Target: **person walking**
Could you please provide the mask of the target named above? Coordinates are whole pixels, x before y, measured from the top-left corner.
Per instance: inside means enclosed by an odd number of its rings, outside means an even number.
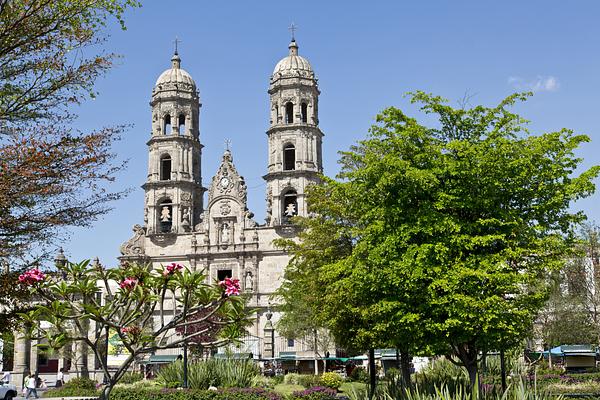
[[[63,368],[60,368],[57,374],[56,378],[56,382],[55,387],[58,388],[62,387],[64,383],[64,377]]]
[[[34,395],[37,400],[39,398],[36,387],[37,387],[37,381],[35,375],[36,374],[30,374],[26,380],[26,389],[27,389],[25,398],[28,399],[32,393]]]

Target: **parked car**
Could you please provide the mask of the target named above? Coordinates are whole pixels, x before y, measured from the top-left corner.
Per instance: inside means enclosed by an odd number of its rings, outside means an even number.
[[[17,390],[16,386],[8,383],[2,382],[0,382],[0,399],[8,400],[12,400],[17,397]]]

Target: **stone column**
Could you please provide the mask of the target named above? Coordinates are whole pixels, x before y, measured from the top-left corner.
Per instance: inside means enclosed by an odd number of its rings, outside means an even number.
[[[271,323],[272,313],[270,309],[269,309],[266,314],[267,321],[264,328],[264,347],[263,358],[275,358],[274,345],[274,328],[272,322]]]
[[[29,340],[23,332],[15,332],[14,355],[14,361],[12,375],[12,383],[16,385],[19,389],[22,385],[26,374],[30,372],[29,364],[30,360],[30,354],[31,344]]]
[[[38,348],[39,340],[37,339],[30,339],[29,364],[29,368],[32,373],[36,373],[37,375],[38,369]]]

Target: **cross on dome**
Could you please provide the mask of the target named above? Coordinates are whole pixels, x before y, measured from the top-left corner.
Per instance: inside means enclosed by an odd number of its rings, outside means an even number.
[[[296,31],[298,27],[296,26],[294,22],[293,21],[288,29],[291,33],[291,41],[294,42],[295,40],[295,31]]]

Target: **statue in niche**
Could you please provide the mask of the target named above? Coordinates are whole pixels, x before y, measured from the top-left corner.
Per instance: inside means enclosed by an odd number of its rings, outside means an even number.
[[[289,203],[285,211],[285,215],[288,217],[293,217],[295,214],[296,216],[296,207],[294,203]]]
[[[252,291],[253,289],[253,278],[252,273],[251,271],[247,271],[246,275],[245,286],[245,290],[248,291]]]
[[[272,203],[271,190],[269,189],[266,200],[267,200],[267,207],[265,220],[267,225],[269,225],[271,221],[272,215]]]
[[[171,220],[171,214],[170,210],[168,206],[163,206],[161,210],[161,215],[160,220],[163,222],[170,222]]]
[[[183,210],[182,218],[182,222],[187,223],[189,226],[190,222],[190,214],[188,206],[187,208],[186,206]]]
[[[221,243],[229,243],[230,239],[230,229],[229,224],[225,222],[225,223],[222,224],[221,237]]]

